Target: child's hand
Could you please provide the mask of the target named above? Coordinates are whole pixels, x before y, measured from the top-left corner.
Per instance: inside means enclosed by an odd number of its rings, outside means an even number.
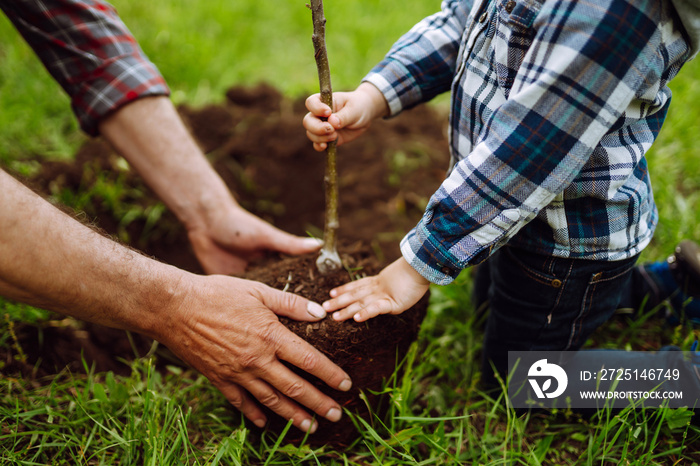
[[[303,125],[307,132],[307,136],[313,143],[314,148],[318,151],[325,150],[328,142],[337,140],[337,144],[341,145],[356,138],[367,130],[374,119],[387,115],[389,110],[384,96],[374,85],[367,83],[362,83],[354,92],[339,92],[333,94],[333,102],[336,113],[332,113],[330,107],[323,103],[320,98],[320,94],[315,94],[306,99],[306,106],[309,112],[304,118]]]
[[[354,320],[358,322],[365,321],[380,314],[400,314],[418,302],[427,291],[430,283],[411,267],[403,258],[399,259],[381,271],[379,275],[365,278],[346,284],[334,289],[330,293],[332,299],[323,303],[323,308],[328,312],[339,310],[333,314],[333,318],[338,321],[348,319],[354,316]]]

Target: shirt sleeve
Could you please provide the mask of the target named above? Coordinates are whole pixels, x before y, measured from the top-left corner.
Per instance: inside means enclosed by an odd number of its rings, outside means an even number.
[[[443,1],[440,12],[426,18],[417,24],[394,44],[383,61],[373,68],[363,81],[372,83],[385,95],[392,116],[449,90],[455,71],[462,34],[464,32],[468,16],[468,6],[472,2],[458,1]]]
[[[660,27],[655,20],[626,2],[610,1],[612,10],[603,13],[588,8],[581,2],[553,2],[568,5],[560,11],[541,11],[534,26],[536,33],[518,70],[508,97],[490,115],[471,153],[460,161],[430,200],[423,218],[403,240],[401,246],[403,256],[421,275],[436,284],[448,284],[466,267],[483,261],[496,249],[508,241],[546,206],[553,202],[564,201],[562,194],[589,160],[594,149],[611,128],[624,122],[624,111],[634,118],[643,118],[648,110],[644,105],[636,106],[631,101],[643,93],[656,94],[662,76],[667,70],[669,57],[660,53],[662,43],[674,32]],[[613,194],[628,175],[631,167],[616,167],[600,153],[601,159],[596,162],[601,174],[587,183],[601,183],[594,189]],[[591,217],[601,219],[598,225],[611,222],[604,207],[591,202],[581,204]],[[626,144],[634,146],[634,134],[630,134]],[[570,191],[567,195],[574,200],[578,194]],[[624,178],[617,177],[618,169]]]
[[[130,101],[146,96],[170,94],[167,84],[155,66],[147,58],[112,6],[105,2],[97,0],[0,0],[0,7],[38,56],[51,75],[69,95],[72,108],[83,130],[90,135],[96,135],[98,122],[104,117]]]

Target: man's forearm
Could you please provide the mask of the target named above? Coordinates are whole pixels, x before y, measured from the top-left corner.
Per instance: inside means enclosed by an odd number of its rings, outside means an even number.
[[[225,184],[212,167],[185,127],[176,110],[167,97],[149,97],[138,100],[123,107],[99,123],[100,132],[139,173],[147,183],[184,224],[188,230],[201,229],[210,223],[213,216],[222,214],[225,210],[237,205]]]
[[[0,171],[0,256],[0,295],[90,321],[114,327],[138,331],[153,336],[153,329],[159,318],[156,314],[160,307],[156,305],[174,299],[178,292],[176,285],[180,280],[178,276],[186,273],[164,264],[159,263],[108,239],[60,211],[4,172]]]

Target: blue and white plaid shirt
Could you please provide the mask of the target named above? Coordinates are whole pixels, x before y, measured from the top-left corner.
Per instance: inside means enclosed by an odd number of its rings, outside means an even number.
[[[566,258],[621,260],[638,254],[650,241],[658,219],[645,154],[660,131],[672,95],[667,85],[692,54],[669,0],[455,0],[442,2],[442,11],[419,22],[393,46],[385,59],[364,79],[382,90],[393,115],[451,89],[452,95],[449,134],[454,168],[430,200],[421,222],[401,241],[402,256],[424,277],[436,284],[449,284],[462,269],[485,260],[495,249],[507,243],[539,253]]]

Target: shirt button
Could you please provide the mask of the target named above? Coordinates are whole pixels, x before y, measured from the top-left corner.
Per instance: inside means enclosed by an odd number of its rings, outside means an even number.
[[[487,20],[488,16],[488,13],[486,12],[484,12],[479,19],[480,24],[481,23],[483,23]]]
[[[505,9],[507,13],[511,13],[516,5],[516,2],[514,1],[508,1],[505,6]]]
[[[445,266],[441,268],[441,272],[446,275],[448,275],[452,272],[450,268]]]

